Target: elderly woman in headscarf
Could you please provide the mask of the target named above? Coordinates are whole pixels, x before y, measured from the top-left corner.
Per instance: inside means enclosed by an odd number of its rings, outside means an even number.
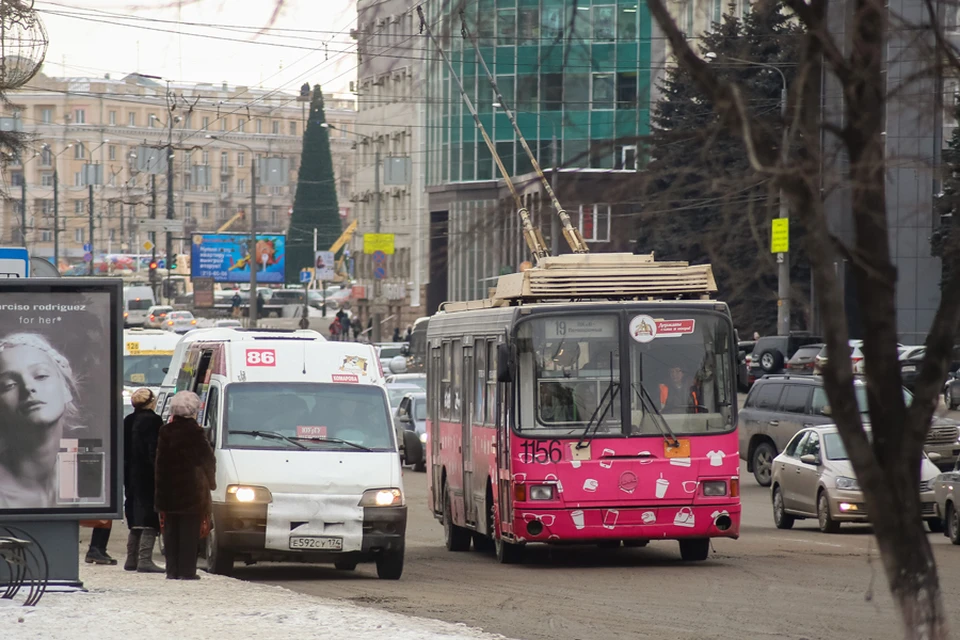
[[[197,555],[201,526],[211,509],[211,491],[216,488],[215,472],[216,464],[213,451],[196,419],[201,403],[199,397],[194,392],[180,391],[171,400],[172,419],[160,429],[156,458],[154,507],[163,517],[163,537],[166,553],[166,579],[197,580]]]
[[[153,562],[153,550],[160,528],[159,518],[154,508],[155,466],[157,446],[162,420],[155,412],[156,396],[150,388],[140,388],[133,393],[130,399],[135,411],[124,419],[124,431],[125,443],[124,452],[125,514],[129,530],[127,545],[127,555],[124,570],[145,573],[163,573],[164,569]]]

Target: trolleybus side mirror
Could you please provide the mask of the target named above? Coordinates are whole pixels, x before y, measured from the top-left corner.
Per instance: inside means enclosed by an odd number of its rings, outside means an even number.
[[[497,382],[513,382],[513,374],[515,367],[516,351],[514,346],[506,344],[499,344],[497,350]]]

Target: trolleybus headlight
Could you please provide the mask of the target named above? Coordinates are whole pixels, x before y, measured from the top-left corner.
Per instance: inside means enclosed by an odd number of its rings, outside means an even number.
[[[704,481],[702,484],[704,496],[723,496],[727,495],[727,486],[725,481]]]
[[[426,444],[427,440],[427,435],[425,432],[419,435],[419,437],[421,443]]]
[[[553,500],[555,496],[554,491],[554,485],[531,485],[529,488],[529,500]]]
[[[359,503],[360,507],[380,507],[399,506],[403,504],[403,494],[398,488],[391,488],[389,489],[373,489],[365,491]]]
[[[266,487],[238,485],[229,485],[226,490],[227,498],[242,503],[268,503],[272,502],[272,494]]]

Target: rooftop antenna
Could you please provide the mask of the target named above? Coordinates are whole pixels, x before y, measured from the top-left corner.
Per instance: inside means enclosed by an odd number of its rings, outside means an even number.
[[[511,123],[520,142],[539,178],[544,189],[550,198],[553,206],[556,210],[561,222],[564,236],[573,253],[589,253],[588,249],[579,230],[572,226],[569,216],[562,207],[550,183],[545,176],[535,156],[532,152],[519,127],[513,113],[500,92],[494,76],[488,67],[481,53],[476,37],[468,30],[463,8],[460,12],[461,24],[461,36],[470,41],[485,72],[499,104]]]
[[[452,77],[456,80],[462,99],[470,112],[476,125],[493,157],[514,200],[522,225],[524,238],[529,249],[538,262],[550,254],[539,229],[533,226],[528,211],[523,205],[522,201],[494,145],[482,124],[475,108],[470,100],[460,79],[446,54],[427,24],[423,14],[422,7],[418,5],[417,10],[420,21],[421,32],[425,32],[437,49],[441,57],[447,66]]]

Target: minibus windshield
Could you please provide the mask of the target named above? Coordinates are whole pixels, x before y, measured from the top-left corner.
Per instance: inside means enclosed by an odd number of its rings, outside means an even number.
[[[226,390],[225,443],[228,448],[337,450],[363,451],[368,450],[390,450],[395,449],[386,395],[380,387],[370,385],[284,382],[259,383],[233,383]],[[257,433],[271,432],[282,437],[261,437]]]

